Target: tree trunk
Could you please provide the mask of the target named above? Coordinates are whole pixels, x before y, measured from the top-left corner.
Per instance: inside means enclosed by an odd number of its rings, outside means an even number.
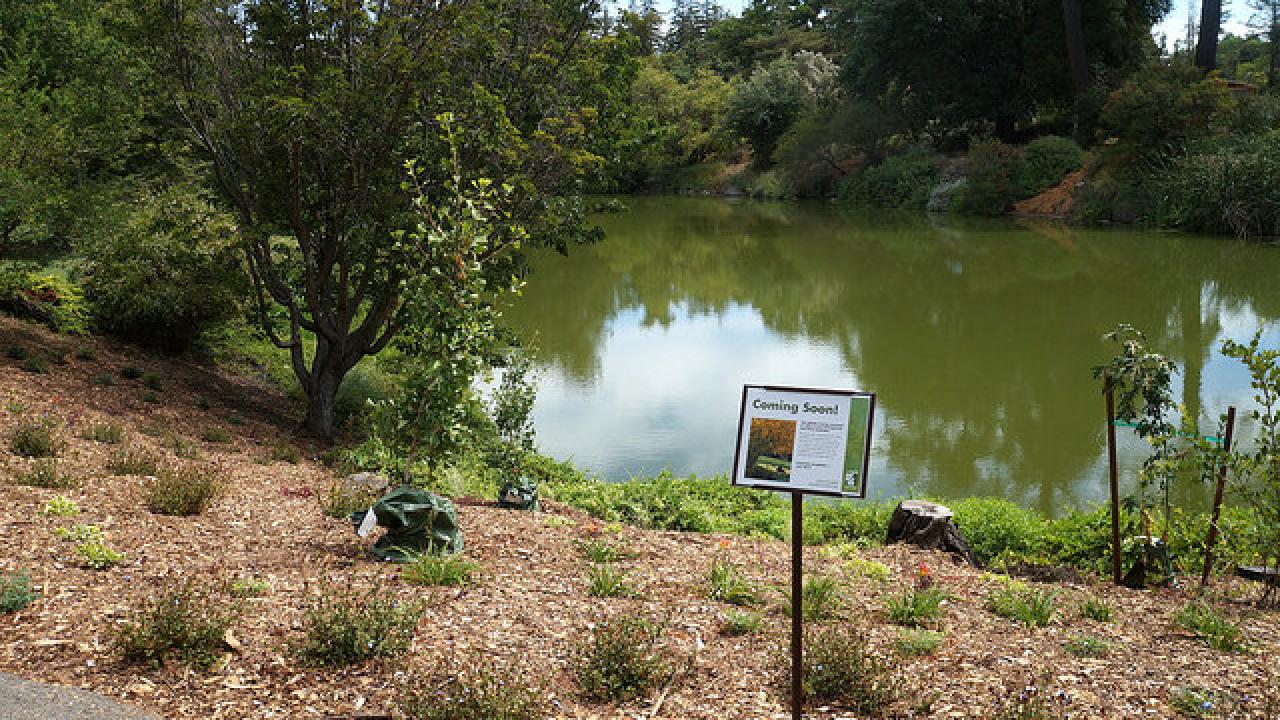
[[[304,426],[310,434],[325,439],[331,438],[334,430],[336,395],[346,371],[339,372],[338,366],[326,363],[322,365],[318,363],[312,369],[310,385],[307,392],[308,403]]]
[[[1064,20],[1064,35],[1068,57],[1070,64],[1073,87],[1077,94],[1087,89],[1090,81],[1084,39],[1081,0],[1062,0]]]
[[[890,521],[886,543],[905,542],[927,549],[940,549],[954,554],[975,567],[979,564],[962,534],[952,521],[953,512],[947,507],[934,503],[910,500],[899,503]]]
[[[1221,20],[1221,0],[1204,0],[1202,4],[1199,34],[1195,56],[1195,63],[1197,67],[1206,72],[1216,69],[1216,58]]]

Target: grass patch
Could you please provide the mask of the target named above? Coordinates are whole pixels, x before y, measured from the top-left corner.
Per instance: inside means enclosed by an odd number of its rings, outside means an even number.
[[[492,667],[490,659],[475,657],[458,666],[454,666],[424,675],[412,675],[401,684],[395,703],[401,716],[409,720],[541,720],[548,717],[540,690],[526,685],[524,674],[505,669]]]
[[[222,427],[214,427],[205,430],[200,437],[204,442],[212,444],[222,444],[229,443],[232,439],[230,433]]]
[[[228,593],[233,597],[242,598],[258,597],[269,593],[272,589],[270,583],[264,579],[252,576],[244,576],[232,579],[227,586]]]
[[[900,669],[892,658],[881,656],[872,652],[866,635],[862,630],[848,625],[832,625],[813,629],[804,636],[803,681],[806,701],[810,704],[825,705],[839,705],[860,713],[877,714],[897,699],[901,682]],[[783,687],[790,689],[790,670],[783,672]],[[789,663],[783,663],[783,667],[789,667]]]
[[[947,598],[947,593],[935,586],[911,589],[899,595],[888,597],[885,601],[885,607],[890,620],[895,624],[910,627],[919,626],[933,622],[941,618],[941,605]]]
[[[1084,618],[1100,622],[1110,622],[1114,614],[1113,606],[1103,598],[1094,598],[1090,597],[1083,601],[1080,606],[1080,615]]]
[[[197,464],[184,464],[163,468],[146,486],[148,511],[158,514],[176,516],[190,516],[202,513],[225,492],[226,481],[222,473],[216,466]]]
[[[735,637],[749,635],[760,631],[763,627],[763,615],[757,612],[737,610],[728,610],[723,616],[723,621],[721,627],[721,633],[726,636]]]
[[[58,423],[51,418],[26,420],[17,425],[10,436],[9,449],[15,455],[28,458],[48,458],[57,457],[65,447],[65,442],[58,435]]]
[[[71,517],[80,514],[80,508],[76,502],[62,495],[56,495],[47,501],[42,511],[42,514],[53,517]]]
[[[76,543],[91,542],[96,542],[101,543],[104,538],[101,529],[95,525],[76,524],[70,528],[59,527],[54,530],[55,536],[65,541],[71,541]]]
[[[801,606],[804,620],[808,622],[821,622],[835,618],[843,606],[843,587],[837,577],[824,575],[814,575],[804,578],[801,595]],[[789,592],[783,590],[783,601],[782,610],[788,617],[793,613],[792,600]]]
[[[604,541],[593,539],[587,539],[577,541],[577,547],[580,553],[589,561],[595,563],[609,563],[628,558],[632,555],[624,550],[619,549]]]
[[[634,591],[628,583],[625,573],[618,571],[612,563],[604,562],[590,565],[587,574],[588,594],[593,597],[630,597],[634,595]]]
[[[29,606],[38,598],[38,594],[32,586],[30,576],[22,572],[15,572],[0,576],[0,613],[14,613],[24,609]]]
[[[23,361],[22,366],[23,371],[34,374],[44,374],[48,372],[48,361],[40,356],[33,355],[28,357]]]
[[[844,568],[851,576],[864,578],[876,583],[883,583],[888,581],[892,573],[889,567],[882,563],[855,556],[849,558],[844,564]]]
[[[709,567],[706,580],[708,588],[708,598],[714,600],[735,605],[749,605],[757,602],[756,592],[749,582],[733,564],[716,558]]]
[[[1201,601],[1192,601],[1179,610],[1174,617],[1175,623],[1196,635],[1204,644],[1213,649],[1228,652],[1238,652],[1245,650],[1245,640],[1243,632],[1237,624],[1228,619],[1207,602]]]
[[[1212,691],[1202,688],[1182,686],[1170,692],[1169,705],[1181,716],[1191,718],[1211,718],[1217,716],[1218,697]]]
[[[570,527],[576,524],[572,519],[558,515],[543,515],[542,522],[544,526],[550,528],[559,528]]]
[[[457,555],[436,555],[428,553],[409,554],[409,562],[402,566],[401,578],[412,584],[424,586],[462,586],[470,584],[480,566]]]
[[[84,439],[103,444],[117,445],[123,442],[125,431],[123,424],[117,421],[92,423],[81,435]]]
[[[1016,581],[1006,581],[989,593],[986,602],[987,608],[999,616],[1015,620],[1029,627],[1045,627],[1052,621],[1055,611],[1056,593],[1049,589],[1035,589]]]
[[[305,611],[304,622],[305,636],[297,647],[297,655],[307,664],[320,667],[338,667],[350,665],[376,658],[401,656],[407,651],[424,609],[419,602],[404,603],[374,590],[362,597],[352,597],[348,589],[327,588]]]
[[[71,473],[60,472],[58,462],[55,458],[45,458],[35,461],[27,471],[14,476],[14,483],[21,485],[50,489],[57,489],[62,490],[76,488],[79,484],[79,479]]]
[[[301,453],[294,445],[283,443],[274,446],[271,451],[270,460],[277,462],[284,462],[290,464],[296,464],[301,461]]]
[[[632,616],[622,616],[601,623],[592,631],[591,636],[577,651],[573,668],[573,675],[588,698],[603,701],[623,701],[648,695],[670,670],[657,646],[664,632],[661,626],[644,619]]]
[[[140,476],[157,474],[159,466],[159,459],[155,453],[140,446],[127,446],[116,449],[109,455],[106,465],[107,471],[114,475],[133,475]]]
[[[1063,646],[1067,652],[1078,657],[1087,658],[1103,658],[1113,646],[1109,641],[1093,636],[1077,636],[1068,639]]]
[[[197,669],[208,670],[213,666],[223,651],[225,634],[239,614],[239,607],[225,602],[209,589],[191,582],[173,588],[148,601],[116,635],[114,643],[121,656],[128,661],[147,664],[159,668],[171,659]]]
[[[895,648],[901,654],[907,656],[923,656],[933,654],[939,648],[944,637],[943,633],[920,628],[901,628],[895,641]]]

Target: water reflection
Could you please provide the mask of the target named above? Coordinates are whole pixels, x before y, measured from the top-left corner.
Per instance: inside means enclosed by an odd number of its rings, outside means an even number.
[[[544,377],[535,417],[543,449],[614,479],[669,468],[676,473],[724,473],[731,465],[739,392],[749,382],[847,387],[878,392],[880,406],[871,479],[873,489],[889,496],[911,490],[947,495],[1001,494],[1049,511],[1103,497],[1101,401],[1087,370],[1110,354],[1098,337],[1121,320],[1137,325],[1186,369],[1180,397],[1189,409],[1207,416],[1250,396],[1247,377],[1215,354],[1224,333],[1240,339],[1280,315],[1276,250],[1228,241],[1131,232],[1085,231],[1035,224],[843,213],[825,206],[643,197],[629,201],[629,212],[600,218],[609,240],[562,256],[537,256],[529,286],[507,315],[522,333],[538,339]],[[1127,439],[1126,463],[1135,463],[1141,448]]]

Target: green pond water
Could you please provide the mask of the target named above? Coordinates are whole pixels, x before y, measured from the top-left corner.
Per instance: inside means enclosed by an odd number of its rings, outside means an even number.
[[[732,465],[742,385],[746,383],[846,388],[878,394],[869,485],[871,495],[1003,496],[1052,514],[1106,498],[1105,413],[1099,385],[1089,371],[1113,353],[1100,336],[1119,322],[1133,323],[1180,366],[1175,395],[1212,430],[1227,405],[1250,406],[1252,394],[1243,366],[1217,352],[1224,337],[1246,340],[1261,326],[1270,348],[1280,340],[1280,248],[1228,239],[1117,230],[1087,230],[1045,224],[844,211],[827,205],[674,198],[629,198],[626,211],[597,218],[608,238],[600,244],[535,255],[529,283],[506,316],[538,348],[540,385],[534,416],[541,449],[613,481],[668,470],[679,475],[727,473]],[[1124,429],[1119,444],[1128,487],[1145,448]],[[1175,501],[1199,505],[1206,493],[1196,484],[1177,487]]]

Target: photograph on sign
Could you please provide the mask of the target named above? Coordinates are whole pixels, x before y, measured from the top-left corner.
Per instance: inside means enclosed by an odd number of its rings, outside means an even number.
[[[746,386],[744,390],[733,482],[744,486],[863,498],[874,401],[874,395],[845,391],[759,386]]]

